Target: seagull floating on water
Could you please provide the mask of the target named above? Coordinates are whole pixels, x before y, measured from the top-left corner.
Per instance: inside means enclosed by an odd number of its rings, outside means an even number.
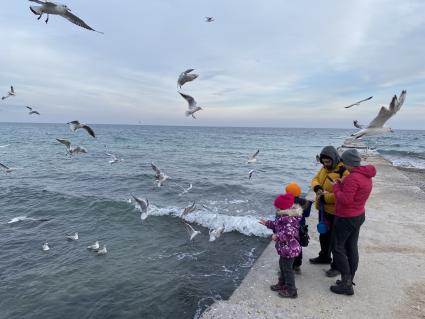
[[[347,108],[351,108],[351,107],[360,105],[361,103],[369,100],[373,98],[373,96],[371,96],[367,98],[359,101],[350,105],[344,107]]]
[[[190,205],[184,208],[184,209],[180,217],[182,218],[188,214],[192,212],[196,209],[195,201],[192,201],[194,202]]]
[[[74,132],[78,129],[82,128],[87,131],[89,135],[90,135],[94,138],[95,138],[95,134],[93,130],[88,125],[80,123],[78,120],[73,120],[75,121],[68,122],[70,128],[72,132]]]
[[[211,22],[215,21],[214,17],[205,17],[205,22]]]
[[[70,141],[63,139],[56,139],[56,140],[65,145],[66,148],[69,155],[71,156],[75,154],[76,155],[80,154],[81,153],[87,153],[87,150],[83,147],[78,146],[76,145],[72,145]]]
[[[196,230],[189,224],[185,222],[184,221],[186,231],[188,232],[190,239],[191,242],[197,235],[201,234],[201,232]]]
[[[48,1],[32,0],[28,0],[42,5],[40,6],[30,6],[30,9],[34,14],[40,16],[36,19],[40,20],[43,14],[47,15],[45,22],[48,23],[49,19],[49,14],[59,15],[76,25],[89,30],[97,32],[103,34],[103,32],[98,31],[92,28],[88,25],[81,19],[75,15],[71,13],[71,11],[66,5],[52,2]]]
[[[221,236],[225,229],[223,225],[215,229],[209,231],[209,237],[210,235],[209,241],[212,242],[219,238]]]
[[[75,241],[79,239],[78,232],[74,232],[76,233],[73,235],[66,235],[66,239],[70,241]]]
[[[180,89],[185,83],[195,80],[199,75],[197,74],[192,74],[190,73],[196,69],[187,69],[186,71],[182,72],[179,76],[177,83]]]
[[[106,245],[103,245],[103,248],[99,250],[97,250],[97,255],[106,255],[107,253]]]
[[[25,107],[30,110],[29,113],[29,115],[35,114],[39,115],[41,114],[37,111],[33,110],[33,108],[28,106]]]
[[[12,85],[11,88],[7,95],[2,97],[2,101],[3,100],[9,97],[14,96],[15,96],[15,93],[14,88]]]
[[[382,126],[393,116],[399,111],[403,104],[405,100],[406,94],[406,90],[403,90],[398,99],[396,94],[394,95],[390,103],[389,108],[382,106],[377,116],[370,122],[368,126],[355,133],[351,135],[356,139],[366,136],[383,134],[387,132],[392,132],[392,128]]]
[[[92,250],[98,250],[100,246],[99,245],[99,241],[96,240],[94,244],[88,246],[87,249]]]
[[[188,107],[189,109],[185,112],[186,116],[192,116],[195,120],[196,118],[194,115],[196,112],[202,110],[202,107],[197,106],[197,103],[193,97],[189,95],[179,92],[179,93],[188,103]]]
[[[109,163],[112,165],[113,164],[124,160],[122,158],[118,158],[113,154],[105,152],[107,153],[104,153],[108,156],[112,157],[111,158],[108,162]]]
[[[254,163],[258,160],[256,158],[260,151],[258,150],[248,159],[247,163],[249,164],[250,163]]]
[[[51,250],[50,249],[50,248],[48,244],[48,242],[45,242],[42,246],[42,250],[45,251]]]
[[[0,148],[3,148],[9,146],[11,144],[6,144],[8,145],[0,145]]]
[[[148,211],[149,203],[148,199],[142,199],[137,197],[133,195],[131,195],[134,200],[138,206],[141,212],[141,220],[145,220],[148,216]]]
[[[161,172],[157,166],[155,164],[151,163],[151,166],[152,168],[155,172],[155,177],[157,182],[157,186],[160,187],[161,187],[164,182],[170,177],[165,174],[166,173]]]

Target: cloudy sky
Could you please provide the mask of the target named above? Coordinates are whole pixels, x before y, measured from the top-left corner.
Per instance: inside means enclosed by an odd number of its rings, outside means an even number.
[[[388,122],[391,127],[402,129],[425,129],[425,45],[425,1],[395,0],[316,1],[256,0],[125,0],[119,1],[67,0],[68,7],[94,29],[104,31],[103,35],[80,28],[57,16],[51,16],[47,25],[30,12],[28,0],[16,0],[3,2],[0,13],[0,95],[6,94],[10,84],[14,85],[17,96],[0,102],[0,122],[65,122],[76,119],[89,123],[184,125],[311,127],[332,127],[351,128],[353,118],[367,124],[378,112],[380,105],[387,105],[393,96],[405,88],[408,92],[406,102],[400,112]],[[176,80],[180,72],[193,67],[199,75],[198,79],[183,86],[182,92],[192,95],[204,109],[195,120],[184,115],[187,105],[177,92]],[[25,110],[24,105],[32,105],[42,113],[41,117],[29,116]],[[348,110],[342,107],[372,95],[372,100]],[[214,16],[216,21],[212,23],[203,22],[205,16]]]

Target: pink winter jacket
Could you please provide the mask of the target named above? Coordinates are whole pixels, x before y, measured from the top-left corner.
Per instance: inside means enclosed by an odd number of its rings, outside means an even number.
[[[336,201],[335,210],[335,215],[341,217],[353,217],[361,215],[365,212],[365,204],[372,190],[372,179],[376,174],[376,168],[372,165],[368,165],[364,166],[359,166],[352,169],[349,175],[345,177],[341,183],[337,183],[333,185],[333,189]]]

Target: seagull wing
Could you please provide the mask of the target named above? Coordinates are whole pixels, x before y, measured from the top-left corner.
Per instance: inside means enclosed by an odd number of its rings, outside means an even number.
[[[30,0],[28,1],[33,2],[44,5],[45,3],[46,5],[46,2],[37,0]]]
[[[159,177],[161,173],[161,172],[157,166],[155,164],[151,163],[151,166],[152,168],[155,172],[156,173],[156,177],[159,178]]]
[[[79,121],[75,120],[75,121],[68,122],[67,124],[69,124],[70,130],[74,132],[76,131],[77,127],[78,126],[80,125]]]
[[[0,167],[5,168],[3,169],[10,170],[8,169],[10,168],[5,165],[1,163],[0,162]]]
[[[194,98],[192,96],[185,94],[179,92],[180,95],[188,102],[189,108],[190,109],[195,108],[197,103],[196,102]]]
[[[66,11],[62,16],[71,22],[76,25],[92,31],[98,32],[100,32],[92,28],[88,25],[81,19],[75,15],[70,12],[71,11]],[[101,31],[100,33],[102,33]]]
[[[11,86],[11,91],[14,95],[15,91],[14,93],[14,88],[15,87]]]
[[[195,229],[189,224],[185,222],[184,222],[186,230],[190,236],[193,232],[195,232]]]
[[[349,108],[353,106],[356,106],[363,102],[364,102],[373,98],[373,96],[371,96],[367,98],[359,101],[350,105],[349,105],[344,108]]]
[[[68,140],[62,139],[55,139],[58,141],[63,144],[69,149],[71,145],[71,144]]]
[[[259,153],[261,151],[257,150],[256,153],[253,154],[251,158],[252,159],[256,158],[256,157]]]
[[[31,111],[32,111],[32,107],[26,106],[26,108],[30,110]]]
[[[133,195],[132,196],[133,198],[137,203],[140,207],[143,212],[147,212],[146,211],[148,207],[148,202],[146,200],[136,197]]]
[[[89,134],[90,135],[94,138],[95,138],[95,134],[93,130],[88,126],[87,125],[83,125],[82,128],[86,130]]]
[[[41,114],[37,111],[32,111],[31,113],[39,115]]]
[[[401,92],[400,99],[399,98],[398,100],[396,95],[394,95],[390,103],[390,105],[388,109],[386,107],[382,106],[378,114],[370,123],[367,128],[378,128],[383,127],[386,121],[399,111],[404,102],[406,94],[405,90]]]
[[[358,124],[358,122],[359,121],[355,120],[354,119],[353,124],[356,128],[361,129],[363,128],[363,125]]]
[[[195,70],[196,69],[188,69],[182,73],[187,74]]]

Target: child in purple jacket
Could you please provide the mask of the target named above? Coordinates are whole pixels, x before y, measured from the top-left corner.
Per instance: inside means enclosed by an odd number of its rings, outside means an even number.
[[[269,287],[274,291],[278,291],[280,297],[289,298],[297,298],[297,290],[295,284],[295,280],[293,268],[294,259],[301,253],[301,247],[299,243],[299,226],[302,214],[302,209],[297,205],[294,206],[294,196],[290,193],[288,193],[275,197],[274,205],[276,208],[276,217],[274,221],[261,219],[259,222],[273,231],[272,240],[276,242],[275,246],[279,257],[280,275],[278,283]]]

